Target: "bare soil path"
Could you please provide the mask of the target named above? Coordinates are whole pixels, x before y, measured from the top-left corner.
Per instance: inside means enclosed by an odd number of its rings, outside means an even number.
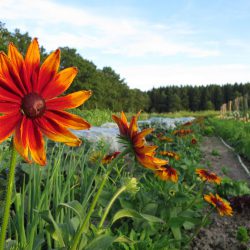
[[[201,150],[203,154],[203,161],[204,165],[209,164],[209,168],[214,171],[218,175],[222,177],[228,176],[229,177],[234,180],[244,180],[248,182],[250,185],[250,179],[240,164],[234,152],[226,147],[219,138],[215,137],[204,137],[204,139],[201,145]]]
[[[250,241],[244,244],[239,243],[236,238],[236,234],[239,227],[242,226],[246,227],[250,235],[250,206],[245,209],[240,213],[235,211],[233,217],[220,217],[216,212],[212,216],[212,221],[209,227],[202,229],[198,235],[194,240],[191,249],[194,250],[250,250]],[[226,147],[219,138],[215,137],[204,137],[201,147],[203,158],[202,163],[204,167],[208,167],[218,175],[222,177],[227,176],[234,180],[245,180],[250,186],[250,179],[244,170],[241,166],[234,152]]]

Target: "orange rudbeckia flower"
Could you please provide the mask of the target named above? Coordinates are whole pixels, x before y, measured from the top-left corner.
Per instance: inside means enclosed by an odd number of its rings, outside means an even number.
[[[209,195],[204,195],[204,197],[205,201],[206,201],[214,206],[217,210],[221,216],[227,215],[232,216],[233,210],[232,212],[232,207],[231,207],[229,202],[224,200],[217,194],[214,197],[214,195],[210,193]]]
[[[213,183],[220,184],[221,182],[221,178],[219,177],[214,173],[204,169],[196,169],[195,172],[196,170],[196,174],[198,174],[200,178],[204,181],[215,182]]]
[[[173,134],[181,137],[185,136],[193,132],[191,129],[181,129],[173,131]]]
[[[92,91],[78,91],[65,96],[57,97],[67,90],[71,84],[77,73],[77,69],[74,67],[67,68],[58,72],[60,61],[60,51],[59,49],[51,53],[40,67],[40,53],[37,39],[35,38],[31,43],[28,48],[25,58],[11,42],[8,47],[8,56],[4,52],[0,52],[0,113],[4,114],[0,118],[0,143],[7,139],[10,135],[14,134],[14,144],[15,148],[22,156],[26,161],[31,162],[30,156],[37,163],[41,165],[46,165],[46,154],[44,148],[44,143],[43,134],[55,141],[62,142],[70,146],[79,146],[82,141],[67,129],[69,128],[79,130],[90,128],[90,124],[83,119],[67,112],[65,110],[77,107],[85,102],[91,95]]]
[[[121,152],[117,151],[111,154],[109,154],[104,156],[101,162],[103,163],[101,164],[108,164],[120,154],[120,153]]]
[[[162,180],[167,181],[169,180],[176,183],[178,180],[178,178],[177,171],[172,167],[168,164],[165,165],[160,167],[155,171],[155,175],[157,176]]]
[[[163,156],[168,156],[166,157],[174,158],[176,160],[180,160],[180,155],[174,152],[170,151],[160,151],[159,154]]]
[[[129,124],[125,115],[124,112],[121,112],[121,116],[120,118],[115,115],[112,115],[112,119],[116,122],[119,128],[120,134],[120,136],[122,140],[131,150],[134,154],[138,162],[145,167],[148,168],[155,170],[159,167],[168,163],[168,161],[158,158],[154,157],[157,146],[152,146],[146,145],[146,143],[145,136],[151,133],[154,130],[151,128],[145,129],[140,132],[138,131],[137,120],[140,113],[140,112],[136,115],[132,117],[130,124]]]

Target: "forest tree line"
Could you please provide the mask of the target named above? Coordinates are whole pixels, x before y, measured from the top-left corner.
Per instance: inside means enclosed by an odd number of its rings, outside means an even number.
[[[239,96],[246,94],[250,95],[250,83],[244,84],[236,84],[232,85],[228,84],[221,86],[217,85],[199,86],[168,86],[156,88],[146,92],[138,89],[133,89],[129,88],[124,79],[110,67],[104,67],[100,69],[92,62],[84,58],[78,53],[76,49],[67,47],[61,47],[61,69],[72,66],[77,67],[79,71],[78,75],[69,89],[68,93],[84,89],[93,91],[93,95],[90,99],[82,108],[88,108],[109,109],[113,111],[127,111],[134,112],[141,110],[152,112],[172,112],[180,110],[192,110],[192,111],[213,109],[218,110],[222,104]],[[18,28],[12,33],[6,28],[4,24],[0,22],[0,51],[7,51],[8,42],[13,42],[18,48],[24,56],[31,41],[31,38],[28,33],[21,33]],[[41,62],[48,54],[43,46],[40,46],[41,58]]]

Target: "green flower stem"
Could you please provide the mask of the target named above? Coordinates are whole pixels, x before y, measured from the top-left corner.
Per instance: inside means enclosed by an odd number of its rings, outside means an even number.
[[[200,189],[197,195],[195,195],[194,199],[180,212],[182,212],[186,210],[187,210],[192,207],[197,200],[202,194],[205,186],[205,182],[203,181],[200,186]]]
[[[126,149],[116,157],[111,163],[108,167],[106,174],[105,174],[98,190],[92,202],[88,212],[81,226],[77,231],[72,241],[71,250],[76,250],[77,248],[77,246],[81,237],[81,236],[85,229],[88,224],[89,220],[91,216],[94,211],[96,205],[100,195],[112,170],[114,165],[125,155],[129,152],[129,149]]]
[[[12,147],[12,151],[10,165],[9,170],[9,174],[7,184],[7,190],[5,203],[3,219],[1,230],[0,243],[0,250],[3,250],[4,248],[6,233],[7,228],[9,220],[10,211],[12,192],[13,188],[15,179],[14,180],[17,154],[15,150],[13,144]]]
[[[98,226],[99,229],[102,228],[104,222],[112,206],[115,201],[119,196],[122,193],[127,189],[127,186],[122,186],[114,195],[105,209],[104,213]]]
[[[203,218],[201,223],[197,229],[196,229],[194,233],[189,239],[187,242],[188,246],[190,244],[197,235],[201,229],[205,224],[208,218],[211,214],[213,211],[213,207],[212,210],[211,208]]]

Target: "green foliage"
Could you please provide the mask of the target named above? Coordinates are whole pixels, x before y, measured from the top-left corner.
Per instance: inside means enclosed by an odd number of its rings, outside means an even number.
[[[214,149],[211,151],[211,155],[214,156],[220,156],[220,154],[218,150]]]
[[[207,120],[209,121],[209,122],[214,128],[215,134],[220,136],[228,143],[239,153],[241,154],[249,160],[250,160],[250,123],[245,123],[241,121],[237,120],[224,120],[215,118],[211,118]]]
[[[247,182],[243,181],[235,181],[229,178],[223,178],[221,183],[218,187],[217,185],[217,190],[218,194],[224,197],[235,197],[239,196],[248,195],[250,194],[250,189]]]
[[[242,243],[247,243],[250,239],[248,231],[246,227],[240,226],[237,231],[236,236],[237,240]]]

